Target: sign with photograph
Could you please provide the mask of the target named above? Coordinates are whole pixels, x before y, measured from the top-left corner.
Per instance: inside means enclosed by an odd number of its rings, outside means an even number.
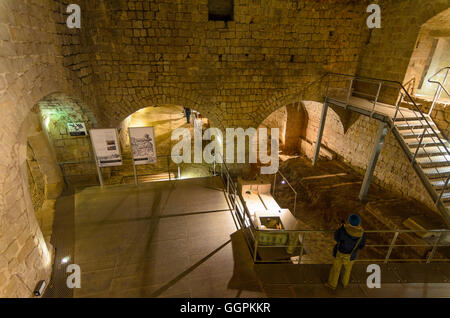
[[[68,131],[70,136],[87,136],[87,132],[85,124],[81,122],[82,123],[68,123],[67,125]]]
[[[94,151],[96,155],[98,162],[98,166],[100,167],[117,166],[122,165],[122,159],[119,145],[118,140],[117,129],[90,129],[90,135]]]
[[[133,160],[135,165],[152,164],[157,162],[156,151],[156,146],[154,132],[154,127],[130,127],[129,129],[130,143],[132,151]]]

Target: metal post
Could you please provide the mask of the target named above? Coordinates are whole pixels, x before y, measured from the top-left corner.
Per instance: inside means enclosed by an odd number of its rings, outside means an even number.
[[[215,177],[216,175],[216,153],[214,153],[214,157],[213,168],[213,173]]]
[[[427,130],[427,128],[424,128],[423,132],[419,141],[419,143],[416,149],[413,157],[411,163],[414,164],[416,157],[418,153],[420,147],[423,141],[424,136]]]
[[[135,180],[135,184],[138,185],[138,181],[137,170],[134,159],[132,157],[133,167]]]
[[[304,243],[306,235],[306,232],[303,232],[302,234],[302,238],[300,243],[301,245],[301,247],[299,255],[298,265],[302,264],[301,263],[301,261],[304,251]]]
[[[378,88],[377,94],[375,99],[374,102],[373,108],[372,111],[371,116],[372,118],[374,111],[375,113],[375,108],[378,101],[379,96],[381,89],[382,86],[382,82],[380,82]]]
[[[373,175],[379,155],[381,151],[388,128],[387,124],[383,122],[380,122],[378,132],[375,141],[370,159],[368,165],[364,178],[364,180],[360,191],[359,198],[362,202],[366,199],[368,191]]]
[[[234,208],[233,206],[234,212],[237,212],[237,207],[236,209],[237,205],[237,189],[235,186],[234,197]]]
[[[386,257],[384,261],[385,264],[387,264],[391,254],[393,247],[393,246],[395,243],[398,237],[399,233],[400,232],[396,231],[394,236],[392,240],[388,251]]]
[[[439,204],[438,203],[440,200],[443,194],[447,188],[450,178],[450,174],[447,178],[443,188],[442,189],[435,203],[435,204]]]
[[[397,105],[396,110],[393,120],[395,123],[399,110],[399,109],[403,100],[404,95],[403,94],[402,92],[400,95],[399,103],[398,101]]]
[[[438,85],[438,87],[434,96],[432,104],[428,113],[429,116],[431,116],[431,114],[436,102],[438,101],[442,92],[442,88],[441,85]],[[446,74],[442,83],[442,86],[444,86],[446,82],[448,75],[449,69],[447,69]]]
[[[254,252],[254,256],[253,260],[255,264],[256,263],[257,255],[258,244],[259,238],[259,233],[260,232],[256,231],[255,239]]]
[[[346,107],[347,106],[349,105],[349,101],[352,93],[353,79],[353,77],[350,82],[350,85],[347,97]]]
[[[322,111],[321,119],[319,127],[315,150],[312,162],[312,163],[314,167],[316,163],[319,156],[320,149],[323,132],[325,124],[328,107],[327,99],[325,99],[325,100]]]
[[[170,158],[171,157],[167,156],[168,173],[169,177],[169,181],[171,181],[170,165]]]
[[[104,185],[103,180],[101,167],[99,167],[99,164],[97,160],[96,159],[96,164],[98,176],[99,178],[100,186],[103,187]]]
[[[181,179],[181,170],[180,165],[181,164],[177,163],[178,178],[179,179]]]
[[[272,196],[275,196],[275,192],[276,184],[277,175],[275,172],[274,179],[272,192]]]
[[[297,194],[295,191],[294,202],[294,209],[293,213],[295,216],[296,210],[296,204],[297,198]]]
[[[435,252],[437,248],[437,246],[440,242],[442,238],[444,235],[444,233],[440,233],[440,234],[437,238],[433,246],[432,250],[429,255],[426,262],[428,265],[431,262],[434,256]]]

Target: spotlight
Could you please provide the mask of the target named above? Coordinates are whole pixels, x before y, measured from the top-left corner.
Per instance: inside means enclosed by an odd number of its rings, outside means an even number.
[[[286,184],[286,182],[287,181],[283,180],[282,179],[281,184],[285,185],[283,184]]]
[[[62,264],[67,264],[70,260],[70,256],[65,256],[67,257],[62,258],[61,263]]]
[[[45,280],[40,280],[42,281],[39,281],[35,288],[34,293],[33,291],[34,295],[38,297],[42,295],[45,289],[46,285],[46,284]]]

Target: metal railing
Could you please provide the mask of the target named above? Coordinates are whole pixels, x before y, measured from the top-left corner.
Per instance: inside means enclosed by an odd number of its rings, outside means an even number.
[[[220,160],[220,174],[223,181],[227,197],[230,203],[232,212],[236,218],[240,227],[244,232],[244,236],[255,263],[293,263],[302,264],[305,249],[309,249],[309,245],[305,244],[307,238],[313,237],[316,235],[327,235],[331,245],[316,252],[317,256],[330,255],[334,245],[333,234],[336,230],[262,230],[255,227],[249,211],[227,166],[225,162]],[[450,244],[442,242],[445,237],[450,235],[450,230],[440,229],[434,230],[371,230],[365,231],[367,237],[367,241],[370,241],[372,236],[381,235],[394,235],[388,244],[366,244],[365,249],[384,248],[388,248],[383,258],[359,258],[356,262],[377,262],[381,263],[396,262],[420,262],[424,263],[441,262],[449,262],[450,258],[435,258],[438,249],[444,247],[450,247]],[[434,235],[434,240],[427,240],[421,239],[421,244],[397,244],[400,235],[405,234],[416,234],[418,233],[426,233],[429,235]],[[409,248],[410,255],[416,255],[416,251],[418,247],[429,248],[427,255],[422,258],[391,258],[393,251],[398,248]],[[260,244],[260,238],[262,235],[285,236],[286,243],[274,245],[264,245]],[[285,259],[265,259],[260,255],[263,249],[278,249],[285,257]],[[316,240],[323,240],[323,238],[319,238]]]
[[[450,69],[450,67],[444,67],[430,77],[428,80],[429,83],[433,83],[438,85],[438,86],[435,93],[432,104],[429,111],[428,115],[431,115],[431,113],[436,103],[439,99],[441,96],[442,91],[444,91],[450,98],[450,95],[448,91],[447,91],[445,87]],[[442,83],[439,81],[432,79],[442,73],[445,70],[445,74]]]
[[[158,163],[164,162],[165,168],[159,170],[163,173],[167,173],[167,179],[163,180],[173,180],[172,176],[176,170],[176,175],[175,179],[181,179],[182,175],[182,170],[180,164],[176,164],[176,169],[172,169],[171,161],[172,157],[171,155],[157,155]],[[64,181],[67,186],[68,184],[67,166],[76,166],[88,164],[93,164],[93,172],[95,169],[97,163],[93,160],[86,160],[84,161],[74,161],[58,162],[59,167],[60,166]],[[122,162],[129,162],[130,164],[125,166],[129,167],[133,165],[133,170],[134,174],[129,176],[123,176],[119,183],[122,184],[124,183],[124,179],[128,177],[134,177],[136,185],[139,183],[139,177],[143,177],[148,176],[157,175],[160,173],[147,173],[141,174],[137,169],[138,166],[134,166],[132,157],[122,157]],[[123,169],[124,165],[117,166],[105,167],[112,169]],[[98,178],[97,174],[95,172],[91,174],[94,175]],[[153,164],[149,164],[150,167]],[[85,176],[85,174],[82,175]]]
[[[272,195],[275,198],[277,186],[277,176],[278,174],[281,178],[282,179],[281,184],[286,184],[292,191],[294,193],[293,208],[292,214],[295,216],[296,210],[297,194],[298,196],[297,192],[290,183],[284,175],[278,169],[278,172],[274,174],[273,180]]]
[[[416,139],[418,145],[413,148],[402,137],[398,138],[400,142],[404,143],[405,148],[409,150],[407,154],[412,164],[416,164],[416,158],[420,151],[432,163],[431,156],[426,147],[429,143],[435,145],[437,152],[450,167],[450,151],[447,146],[433,127],[428,118],[431,118],[422,112],[409,92],[400,82],[355,76],[351,75],[330,73],[327,86],[327,93],[326,98],[329,99],[330,92],[341,91],[345,92],[339,97],[330,97],[343,104],[348,105],[353,94],[364,96],[364,98],[373,98],[372,108],[369,110],[371,118],[377,111],[377,105],[379,101],[382,88],[387,88],[394,89],[397,93],[397,97],[394,96],[396,103],[382,104],[383,108],[387,106],[394,107],[395,111],[393,116],[388,116],[391,129],[397,129],[395,123],[400,121],[404,122],[412,137]],[[432,195],[433,199],[440,210],[446,213],[446,209],[441,200],[442,196],[448,188],[450,180],[450,174],[448,174],[443,186],[438,192],[431,184],[427,177],[423,180],[423,175],[419,175],[423,182],[428,182],[428,188]],[[376,95],[365,92],[357,92],[353,91],[354,84],[358,82],[376,86]],[[422,133],[417,134],[414,130],[414,126],[410,125],[410,121],[417,121],[423,129]],[[339,81],[332,81],[331,78],[344,78],[344,83],[330,89],[330,84],[339,83]],[[430,136],[431,142],[424,142],[425,135]],[[406,103],[413,109],[401,107],[402,103]],[[434,167],[439,176],[441,174],[438,168]],[[448,221],[448,214],[445,214],[446,221]],[[442,207],[438,206],[441,202]],[[402,136],[399,132],[398,136]]]

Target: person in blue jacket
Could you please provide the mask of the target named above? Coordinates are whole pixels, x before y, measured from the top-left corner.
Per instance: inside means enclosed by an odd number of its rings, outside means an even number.
[[[334,238],[337,243],[334,247],[333,251],[333,255],[335,258],[330,272],[328,281],[325,285],[333,290],[337,288],[339,278],[342,266],[344,267],[344,272],[342,278],[342,284],[345,289],[348,285],[350,278],[352,267],[360,249],[364,248],[366,240],[366,235],[360,224],[361,220],[359,216],[355,214],[351,214],[348,219],[348,224],[343,224],[334,234]]]

